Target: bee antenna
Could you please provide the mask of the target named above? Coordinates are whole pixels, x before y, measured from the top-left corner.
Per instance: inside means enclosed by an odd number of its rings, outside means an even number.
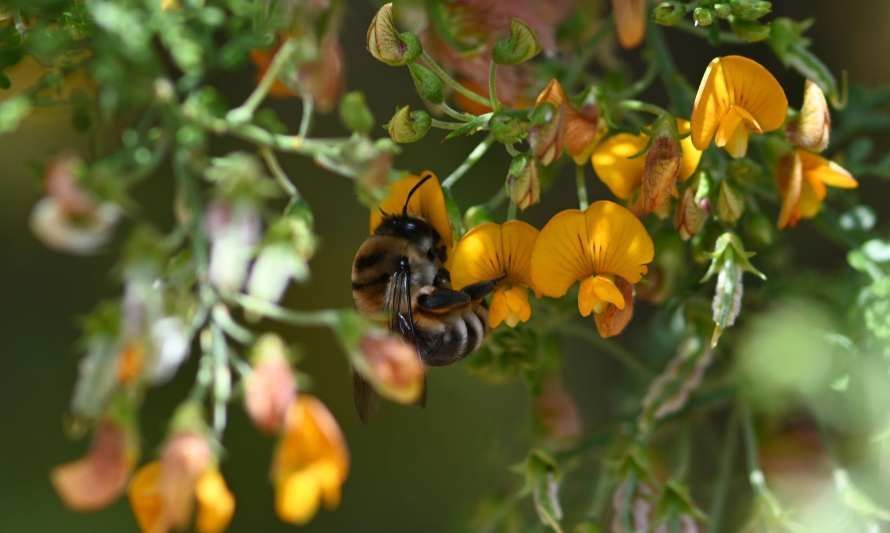
[[[416,191],[427,181],[435,175],[431,173],[427,173],[411,188],[406,198],[404,205],[403,204],[402,216],[407,216],[407,211],[410,200]]]

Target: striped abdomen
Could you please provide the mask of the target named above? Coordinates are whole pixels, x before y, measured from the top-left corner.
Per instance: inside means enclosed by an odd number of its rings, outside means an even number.
[[[417,332],[416,344],[422,359],[428,366],[443,366],[451,364],[465,357],[480,347],[487,333],[488,311],[482,302],[471,304],[442,313],[429,313],[415,307],[414,312],[415,327]]]

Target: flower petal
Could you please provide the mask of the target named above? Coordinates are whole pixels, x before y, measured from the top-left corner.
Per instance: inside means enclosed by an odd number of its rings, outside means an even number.
[[[309,522],[315,515],[321,502],[322,493],[321,488],[312,473],[308,471],[298,471],[279,481],[276,487],[276,512],[280,519],[286,522],[299,525],[303,525]]]
[[[682,158],[680,168],[678,175],[678,180],[685,181],[694,173],[698,166],[703,152],[697,148],[693,142],[691,134],[687,136],[681,139],[680,143],[682,154]],[[677,122],[678,130],[681,135],[685,135],[690,132],[691,127],[689,121],[677,118]]]
[[[616,286],[614,281],[604,276],[591,276],[583,281],[579,289],[578,301],[579,311],[582,316],[588,316],[593,312],[598,314],[606,310],[606,307],[611,304],[622,310],[625,306],[625,301],[623,295]]]
[[[803,179],[801,162],[796,153],[790,153],[781,159],[776,171],[780,195],[782,199],[782,204],[777,225],[780,229],[795,225],[799,217],[799,206]]]
[[[531,278],[535,290],[544,295],[552,297],[562,297],[573,283],[593,273],[593,268],[587,250],[587,222],[584,213],[574,208],[557,213],[542,229],[535,244],[531,259]]]
[[[647,9],[645,0],[612,0],[613,11],[616,27],[618,40],[623,49],[631,49],[637,47],[641,42],[645,34]]]
[[[432,173],[432,177],[413,194],[408,204],[408,214],[422,219],[429,223],[439,234],[450,249],[452,241],[452,230],[448,216],[443,192],[437,176],[429,171],[425,171],[419,176],[409,175],[391,184],[388,195],[370,214],[370,232],[373,233],[383,220],[383,214],[396,215],[401,213],[410,190],[424,177]]]
[[[134,475],[129,485],[128,495],[138,526],[143,533],[153,533],[159,531],[166,531],[171,525],[165,515],[162,498],[159,487],[161,472],[161,465],[159,461],[154,461],[143,466]]]
[[[531,287],[530,265],[532,251],[539,232],[536,228],[522,221],[512,220],[500,225],[493,223],[484,223],[475,227],[458,242],[452,254],[449,264],[453,287],[458,290],[474,283],[496,279],[506,275],[509,282],[520,283]]]
[[[631,159],[630,157],[640,153],[646,146],[648,139],[645,135],[634,135],[627,133],[620,133],[607,139],[598,145],[591,158],[592,165],[598,177],[610,190],[616,197],[627,201],[640,186],[645,166],[645,157],[641,156]]]
[[[535,243],[539,234],[539,230],[525,222],[517,220],[509,220],[502,225],[502,241],[501,258],[506,268],[506,272],[510,280],[532,287],[531,276],[531,258]]]
[[[654,244],[640,220],[627,209],[613,202],[607,201],[599,201],[592,204],[585,212],[588,253],[596,274],[616,274],[635,284],[646,271],[646,265],[654,259]]]
[[[786,117],[788,105],[787,98],[781,86],[774,76],[765,68],[757,62],[742,56],[734,55],[720,58],[724,73],[724,77],[732,104],[742,108],[752,116],[764,133],[775,130],[782,126]]]
[[[621,292],[625,304],[622,309],[612,305],[608,306],[604,312],[597,314],[594,318],[597,329],[601,337],[608,338],[617,335],[622,332],[632,319],[634,307],[633,296],[633,286],[629,283],[620,278],[615,279],[618,290]]]
[[[698,149],[703,150],[708,147],[716,132],[721,120],[728,110],[731,103],[730,97],[724,75],[724,69],[720,58],[715,58],[709,64],[704,74],[695,99],[691,121],[691,136],[693,143]]]
[[[488,317],[489,326],[493,329],[497,327],[507,318],[509,311],[506,299],[505,291],[500,289],[495,291],[492,297]]]
[[[797,150],[802,163],[804,173],[831,187],[844,188],[854,188],[858,187],[858,183],[852,175],[845,169],[836,163],[804,150]]]
[[[196,522],[196,530],[200,533],[218,533],[224,531],[231,521],[235,508],[235,500],[219,471],[215,468],[209,468],[198,480],[195,491],[198,503],[198,512]]]

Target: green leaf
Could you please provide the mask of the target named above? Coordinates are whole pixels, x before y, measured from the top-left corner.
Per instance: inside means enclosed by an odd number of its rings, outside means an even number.
[[[0,134],[6,133],[17,129],[21,122],[27,117],[31,110],[31,101],[22,95],[0,102]]]

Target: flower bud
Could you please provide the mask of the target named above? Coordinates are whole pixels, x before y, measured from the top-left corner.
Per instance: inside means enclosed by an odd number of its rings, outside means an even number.
[[[690,187],[685,190],[679,202],[677,202],[674,220],[674,225],[683,240],[687,240],[698,233],[704,225],[708,215],[708,211],[701,206],[695,199],[696,191]]]
[[[704,283],[716,274],[718,278],[712,303],[712,314],[715,327],[710,346],[714,347],[725,329],[733,325],[740,311],[743,291],[742,273],[749,272],[765,280],[766,276],[754,267],[749,260],[754,254],[745,250],[742,242],[734,233],[728,232],[720,236],[715,243],[714,251],[710,253],[711,263],[708,270],[702,280]]]
[[[54,468],[51,473],[52,484],[66,506],[77,511],[92,511],[108,506],[123,493],[132,467],[138,454],[136,441],[127,428],[117,421],[106,419],[99,423],[95,431],[91,447],[86,456],[78,460]]]
[[[244,392],[245,408],[254,424],[260,429],[269,433],[276,433],[283,427],[288,409],[296,397],[297,389],[296,379],[290,365],[286,348],[281,338],[273,334],[266,334],[259,338],[253,348],[251,357],[252,371],[246,379]]]
[[[714,18],[714,13],[710,9],[702,7],[696,7],[693,12],[693,18],[696,26],[701,27],[706,27],[710,26],[713,22]]]
[[[672,26],[683,20],[685,13],[685,8],[682,6],[673,2],[666,1],[660,3],[654,8],[653,13],[654,20],[657,24],[667,26]]]
[[[822,152],[828,146],[831,126],[831,117],[825,96],[819,85],[808,79],[805,83],[803,103],[797,119],[788,125],[788,135],[791,141],[798,146],[813,152]]]
[[[763,0],[729,0],[733,15],[745,21],[755,21],[770,13],[772,7],[771,2]]]
[[[400,144],[411,143],[418,141],[426,135],[431,126],[431,118],[427,112],[422,110],[411,111],[409,106],[405,106],[397,110],[386,127],[391,139],[395,142]]]
[[[524,210],[532,205],[538,203],[540,196],[540,183],[537,163],[534,159],[524,155],[519,155],[512,160],[507,178],[507,185],[511,202],[515,203],[520,210]]]
[[[374,127],[374,118],[372,113],[367,105],[364,94],[359,91],[353,91],[344,95],[340,101],[339,112],[341,120],[347,129],[356,133],[367,135]]]
[[[532,127],[529,134],[529,142],[536,158],[546,167],[558,158],[562,152],[565,134],[564,125],[566,114],[566,97],[562,87],[557,80],[553,78],[537,97],[535,108],[532,113]]]
[[[383,397],[399,403],[408,404],[416,402],[423,392],[425,370],[415,348],[399,338],[379,331],[368,331],[359,342],[361,358],[355,366],[360,375],[369,381],[377,392]]]
[[[744,199],[736,192],[734,188],[725,181],[722,181],[720,189],[717,204],[717,215],[720,220],[729,224],[734,224],[743,214],[745,207]]]
[[[240,290],[247,276],[250,262],[254,252],[254,248],[259,241],[261,225],[260,215],[253,204],[248,202],[231,203],[224,200],[216,200],[207,209],[204,220],[205,229],[211,241],[209,276],[210,281],[215,287],[225,290],[236,291]]]
[[[758,23],[758,22],[745,20],[733,17],[731,19],[731,27],[734,33],[743,40],[747,42],[758,42],[769,38],[771,31],[771,25]]]
[[[647,0],[612,0],[613,14],[616,26],[618,40],[622,48],[629,49],[637,47],[642,41],[645,34],[647,7]]]
[[[675,118],[666,115],[660,118],[654,126],[649,148],[646,155],[644,170],[641,182],[640,201],[641,210],[645,213],[655,212],[665,205],[671,194],[676,192],[676,183],[679,173],[683,155],[680,146]]]
[[[367,48],[376,59],[390,66],[401,66],[413,61],[422,53],[422,47],[416,35],[407,32],[399,34],[395,26],[393,14],[393,6],[391,2],[382,6],[372,20],[367,32]]]
[[[443,84],[439,77],[428,68],[417,63],[410,63],[408,67],[417,92],[419,96],[430,103],[437,104],[442,103],[444,99]]]
[[[492,52],[492,58],[496,64],[514,65],[526,62],[536,56],[541,52],[541,47],[538,41],[535,31],[524,22],[515,18],[511,20],[510,31],[510,36],[499,40],[495,43]]]
[[[179,528],[185,528],[188,524],[192,514],[195,485],[200,477],[210,465],[213,457],[207,437],[197,432],[177,432],[167,439],[160,457],[161,469],[158,490],[170,523]]]
[[[601,119],[599,109],[595,104],[587,104],[576,110],[572,108],[567,108],[564,126],[564,143],[566,152],[570,155],[577,165],[584,165],[589,161],[593,151],[605,135],[608,128],[605,121]]]

